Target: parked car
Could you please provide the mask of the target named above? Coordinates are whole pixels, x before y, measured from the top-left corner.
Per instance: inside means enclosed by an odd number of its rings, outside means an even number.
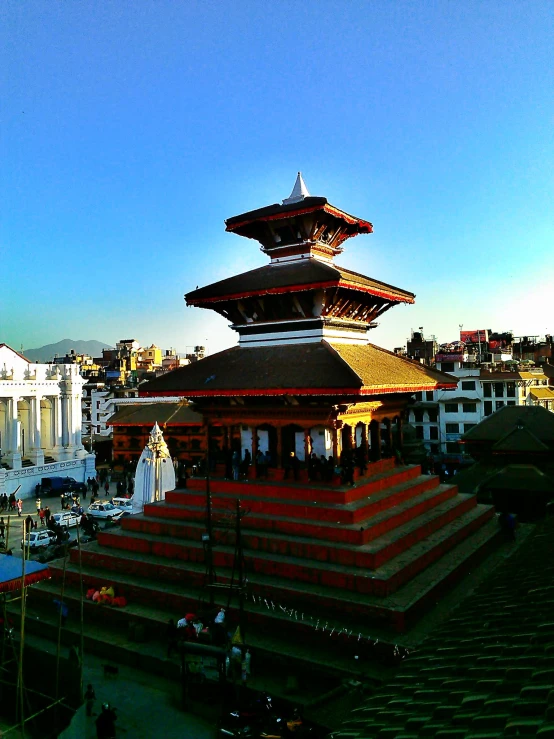
[[[80,523],[81,515],[75,512],[71,511],[63,511],[63,512],[54,514],[52,517],[56,523],[60,526],[64,528],[68,528],[74,526],[76,526]]]
[[[45,549],[50,545],[55,543],[57,539],[57,535],[54,531],[47,529],[30,532],[26,538],[21,540],[21,549],[29,547],[30,551],[32,552]]]
[[[41,492],[43,496],[50,496],[75,493],[86,493],[87,487],[85,483],[77,482],[73,477],[50,477],[41,479]]]
[[[135,509],[133,509],[132,499],[119,497],[114,497],[111,501],[114,506],[122,510],[124,516],[130,515],[139,512]]]
[[[87,515],[92,516],[90,517],[110,520],[118,520],[123,514],[123,510],[115,506],[110,501],[97,501],[89,506],[87,510]]]

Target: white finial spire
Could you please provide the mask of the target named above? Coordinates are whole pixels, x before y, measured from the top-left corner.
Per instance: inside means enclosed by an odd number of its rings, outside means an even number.
[[[290,196],[286,199],[282,200],[283,204],[287,204],[294,203],[302,201],[305,197],[310,197],[310,194],[302,177],[301,172],[298,172],[295,184],[292,191]]]

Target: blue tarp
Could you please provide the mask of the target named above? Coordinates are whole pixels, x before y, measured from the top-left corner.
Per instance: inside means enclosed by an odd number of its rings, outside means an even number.
[[[4,554],[0,554],[0,592],[7,592],[21,589],[22,569],[22,561],[20,558],[11,556]],[[50,579],[50,574],[48,565],[28,560],[25,564],[25,585],[29,585],[44,579]]]

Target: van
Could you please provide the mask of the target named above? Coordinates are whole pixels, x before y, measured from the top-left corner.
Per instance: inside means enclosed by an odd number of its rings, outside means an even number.
[[[50,477],[41,479],[41,492],[43,496],[51,496],[60,495],[63,493],[81,493],[86,492],[87,488],[85,483],[78,483],[73,477]]]

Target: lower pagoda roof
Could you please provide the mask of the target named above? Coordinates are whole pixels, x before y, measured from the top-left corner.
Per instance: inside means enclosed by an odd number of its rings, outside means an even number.
[[[396,393],[408,393],[437,389],[454,389],[457,385],[457,378],[394,354],[373,344],[353,345],[323,340],[313,343],[274,346],[236,347],[223,351],[154,379],[141,387],[140,396],[163,396],[204,397],[231,396],[337,395],[364,396]]]
[[[192,291],[185,296],[188,305],[194,305],[268,294],[278,294],[307,290],[345,287],[368,293],[377,297],[394,302],[414,303],[415,298],[414,294],[338,266],[328,264],[313,257],[288,263],[271,264],[249,271]]]

